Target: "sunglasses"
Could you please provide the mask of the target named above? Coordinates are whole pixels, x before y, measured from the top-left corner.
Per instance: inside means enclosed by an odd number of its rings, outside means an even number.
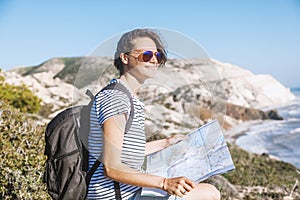
[[[133,56],[128,53],[126,54],[128,55],[136,59],[137,59],[142,62],[149,62],[155,54],[158,63],[161,64],[164,62],[164,57],[162,53],[161,52],[145,51],[144,52],[138,55],[138,57],[135,57]]]

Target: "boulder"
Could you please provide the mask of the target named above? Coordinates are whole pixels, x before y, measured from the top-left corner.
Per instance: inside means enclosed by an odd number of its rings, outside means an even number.
[[[245,121],[262,119],[261,120],[269,119],[278,120],[283,120],[283,119],[276,110],[263,111],[258,109],[245,107],[229,103],[227,103],[226,106],[226,115],[227,115],[235,119]]]

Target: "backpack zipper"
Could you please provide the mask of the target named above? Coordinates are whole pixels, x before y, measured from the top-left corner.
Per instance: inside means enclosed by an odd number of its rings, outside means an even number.
[[[70,156],[79,152],[79,150],[75,150],[73,151],[72,151],[66,154],[56,157],[50,160],[57,162],[55,161],[60,160],[66,157]]]

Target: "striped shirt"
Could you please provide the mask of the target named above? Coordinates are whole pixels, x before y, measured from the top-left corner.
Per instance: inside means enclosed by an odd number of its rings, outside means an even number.
[[[102,152],[103,144],[103,139],[102,124],[108,119],[114,116],[122,114],[126,114],[128,119],[130,111],[130,101],[128,97],[124,92],[117,90],[105,90],[98,93],[95,97],[90,115],[89,153],[89,168],[91,168],[96,160]],[[135,96],[131,94],[133,99],[134,115],[133,121],[129,130],[124,136],[124,138],[121,155],[121,162],[139,171],[142,171],[141,167],[144,161],[145,151],[145,138],[144,123],[145,119],[144,112],[144,104],[138,100]],[[115,199],[114,181],[106,177],[104,173],[103,164],[100,165],[95,172],[92,177],[89,185],[87,199],[103,199],[107,200],[111,199]],[[140,187],[120,183],[120,187],[122,199],[127,199],[133,196],[136,191],[140,189]],[[119,79],[113,79],[110,83],[118,82],[124,85]]]

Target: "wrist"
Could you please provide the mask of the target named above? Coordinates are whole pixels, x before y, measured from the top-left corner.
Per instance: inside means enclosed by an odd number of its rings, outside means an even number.
[[[166,179],[168,178],[163,178],[161,186],[162,191],[163,190],[165,190],[166,184],[165,186],[166,182]]]
[[[169,138],[166,138],[164,144],[164,148],[168,147],[170,145]]]

